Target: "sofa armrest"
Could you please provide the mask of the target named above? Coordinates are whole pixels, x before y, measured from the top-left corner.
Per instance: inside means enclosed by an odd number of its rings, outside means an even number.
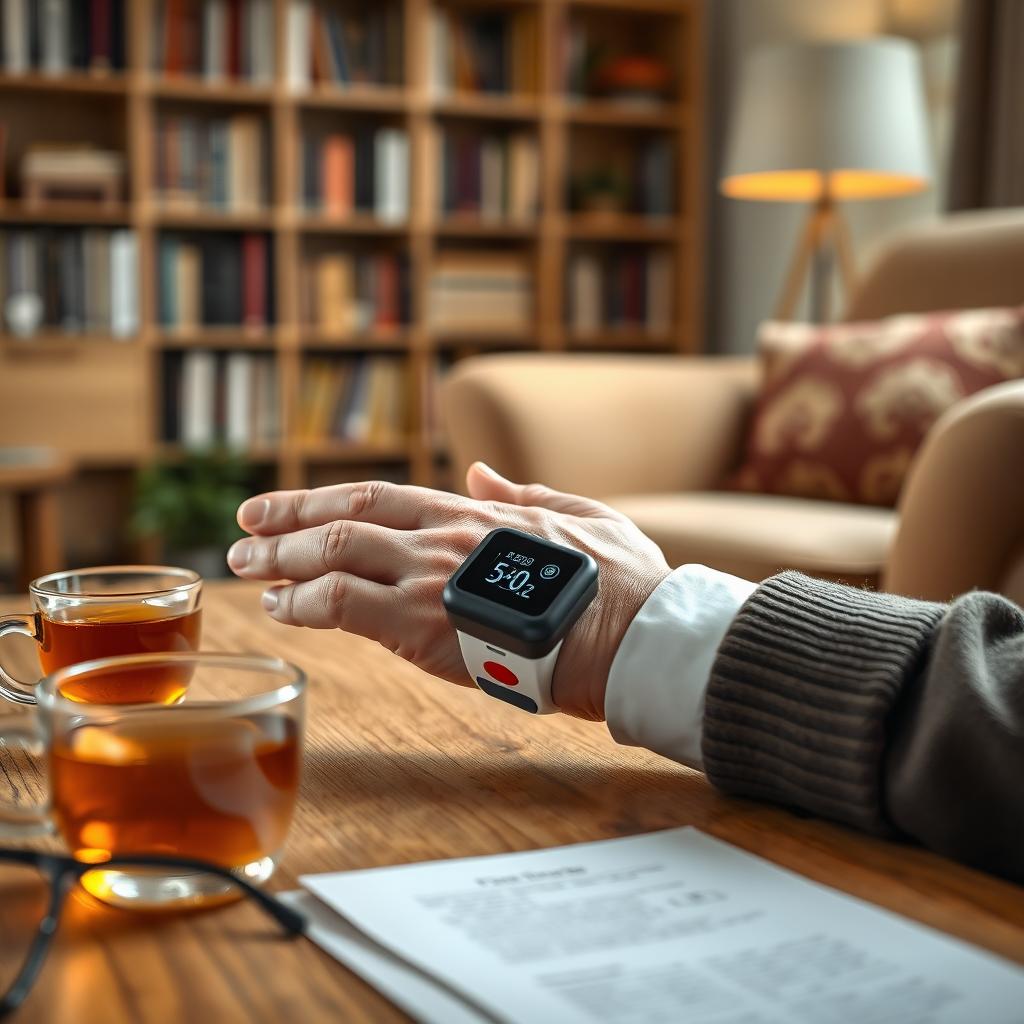
[[[1003,593],[1021,602],[1024,595],[1012,592],[1011,577],[1018,579],[1024,544],[1024,381],[1016,381],[988,388],[955,405],[929,432],[907,478],[900,501],[900,521],[883,580],[884,589],[913,597],[946,601],[974,587]]]
[[[519,354],[476,357],[459,363],[446,380],[441,403],[449,436],[457,486],[461,486],[468,464],[479,458],[516,481],[539,481],[562,490],[594,496],[712,489],[735,464],[758,377],[755,359]]]

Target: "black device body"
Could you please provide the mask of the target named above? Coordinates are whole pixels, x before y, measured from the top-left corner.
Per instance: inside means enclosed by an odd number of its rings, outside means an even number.
[[[598,569],[595,560],[585,553],[514,529],[499,528],[488,534],[446,584],[442,598],[450,618],[456,628],[504,650],[533,660],[545,656],[565,635],[598,592]]]

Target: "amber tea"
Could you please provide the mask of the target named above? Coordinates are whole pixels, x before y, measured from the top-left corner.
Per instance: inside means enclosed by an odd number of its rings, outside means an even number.
[[[178,653],[187,654],[198,650],[201,630],[201,577],[191,570],[165,566],[111,566],[61,571],[37,579],[29,586],[32,612],[0,615],[0,638],[18,633],[36,640],[42,676],[85,662],[117,656]],[[68,680],[62,695],[76,702],[112,704],[153,703],[172,704],[180,700],[188,686],[192,670],[182,663],[175,667],[169,663],[163,667],[139,665],[137,672],[114,679],[95,674]],[[37,680],[12,676],[0,651],[0,697],[19,704],[36,704]]]
[[[128,718],[114,726],[83,724],[53,742],[50,754],[50,781],[54,819],[70,850],[79,858],[99,862],[116,853],[147,853],[202,858],[231,868],[275,855],[283,845],[293,811],[299,779],[299,730],[296,721],[281,715],[255,715],[225,719],[198,712],[193,716],[183,709],[171,716],[157,715],[137,722]]]
[[[167,609],[147,604],[79,606],[68,610],[75,617],[57,618],[41,616],[39,656],[44,675],[66,666],[99,658],[140,653],[189,652],[198,649],[201,629],[201,609],[179,615],[167,615]],[[145,702],[172,703],[180,699],[189,684],[190,667],[143,667],[130,676],[105,677],[97,674],[65,683],[61,690],[62,695],[81,702],[112,704]]]
[[[45,762],[46,799],[28,807],[0,806],[7,837],[26,837],[56,830],[76,858],[97,866],[80,880],[89,893],[113,905],[150,909],[218,902],[239,897],[238,886],[190,861],[214,862],[258,885],[269,880],[276,868],[297,801],[305,714],[306,678],[300,669],[280,659],[258,655],[205,652],[159,652],[94,659],[54,670],[38,684],[36,710],[26,715],[0,716],[0,745],[18,747]],[[70,691],[94,696],[107,688],[122,696],[145,679],[187,680],[181,699],[173,703],[134,702],[113,704],[67,699]],[[105,866],[111,858],[130,859],[132,855],[171,858],[175,863]]]

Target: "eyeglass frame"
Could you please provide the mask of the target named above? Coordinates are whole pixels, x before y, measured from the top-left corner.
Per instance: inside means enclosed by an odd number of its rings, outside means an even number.
[[[289,937],[306,934],[307,919],[300,913],[228,869],[199,859],[143,855],[133,856],[120,854],[98,863],[85,862],[69,856],[24,849],[0,849],[0,863],[14,863],[36,868],[49,884],[50,894],[49,904],[40,922],[22,965],[10,986],[0,997],[0,1018],[6,1017],[23,1003],[39,975],[59,924],[67,894],[82,877],[92,871],[140,867],[172,868],[213,874],[234,884],[245,896],[253,898],[261,909],[275,920]]]

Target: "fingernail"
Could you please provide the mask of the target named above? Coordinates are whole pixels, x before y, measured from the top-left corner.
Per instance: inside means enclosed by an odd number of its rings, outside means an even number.
[[[500,480],[505,479],[486,463],[482,461],[477,461],[476,466],[486,475],[493,479]]]
[[[231,568],[237,570],[244,569],[249,562],[251,557],[251,544],[245,540],[241,540],[233,544],[228,553],[227,560]]]
[[[276,591],[272,590],[267,590],[262,594],[261,603],[264,610],[268,612],[272,612],[277,608],[279,601]]]
[[[254,498],[243,503],[239,512],[240,523],[246,528],[257,528],[267,519],[270,503],[268,498]]]

